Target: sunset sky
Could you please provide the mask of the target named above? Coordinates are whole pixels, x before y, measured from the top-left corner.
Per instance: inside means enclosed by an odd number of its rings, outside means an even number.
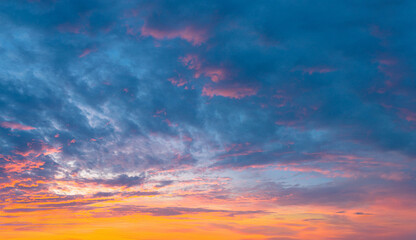
[[[221,240],[416,240],[416,0],[351,0],[345,1],[313,0],[175,0],[6,0],[0,2],[0,240],[167,240],[210,239]]]

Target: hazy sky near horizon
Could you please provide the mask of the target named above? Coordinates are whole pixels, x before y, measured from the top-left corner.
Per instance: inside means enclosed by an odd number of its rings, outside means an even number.
[[[285,0],[267,1],[229,1],[37,0],[0,1],[0,239],[225,239],[229,240],[362,239],[416,239],[416,2],[408,0],[328,1]]]

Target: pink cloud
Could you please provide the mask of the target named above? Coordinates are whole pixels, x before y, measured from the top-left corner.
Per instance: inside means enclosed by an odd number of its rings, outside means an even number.
[[[46,156],[51,154],[58,153],[62,151],[62,147],[54,148],[56,147],[49,146],[43,143],[41,149],[31,149],[24,151],[14,151],[15,154],[20,155],[24,157],[33,156],[38,157],[42,155]]]
[[[319,173],[328,177],[335,178],[339,177],[348,178],[356,178],[379,177],[383,179],[395,181],[401,181],[410,177],[403,171],[404,167],[403,165],[396,163],[379,161],[371,157],[366,157],[349,154],[337,154],[321,152],[315,153],[304,153],[304,155],[315,159],[312,161],[300,163],[282,163],[277,165],[276,169],[287,171],[302,172]]]
[[[383,89],[378,90],[379,93],[383,93],[386,92],[386,87],[388,90],[389,89],[393,87],[406,75],[408,71],[403,64],[401,64],[399,60],[396,58],[392,56],[383,56],[378,59],[374,60],[374,61],[378,63],[378,70],[385,75],[386,78],[384,82],[385,86],[385,88]]]
[[[226,146],[225,149],[227,152],[232,151],[240,151],[251,145],[251,143],[247,142],[243,143],[237,143],[239,144],[234,143]]]
[[[201,60],[199,59],[197,55],[192,54],[188,54],[188,55],[179,58],[179,59],[188,69],[195,70],[194,78],[198,78],[202,75],[211,79],[211,81],[215,82],[219,82],[220,81],[225,80],[227,71],[224,68],[212,66],[206,67],[207,66],[202,66]]]
[[[169,127],[176,127],[179,125],[175,123],[173,123],[168,119],[167,118],[164,120],[163,121],[167,123]]]
[[[178,153],[179,154],[175,154],[175,159],[174,157],[173,161],[178,164],[182,162],[186,162],[191,160],[192,158],[191,154],[188,154],[182,155]]]
[[[283,107],[287,105],[290,100],[291,102],[291,97],[286,95],[283,90],[279,90],[278,89],[277,94],[273,95],[272,97],[279,100],[280,102],[275,105],[280,108],[281,107]]]
[[[338,177],[351,178],[356,176],[353,173],[343,172],[344,169],[337,168],[333,169],[324,169],[320,167],[310,166],[295,166],[298,164],[292,164],[292,166],[284,165],[283,164],[278,166],[277,165],[276,169],[287,171],[300,172],[307,172],[305,173],[314,172],[319,173],[328,177]]]
[[[239,99],[257,94],[258,89],[256,88],[235,85],[231,86],[223,87],[215,87],[205,85],[203,88],[202,93],[203,96],[207,96],[211,97],[216,96],[220,96],[224,97],[231,98]]]
[[[369,30],[371,35],[381,40],[384,40],[391,35],[391,32],[387,30],[383,29],[376,25],[372,25]],[[384,41],[383,44],[384,45],[386,45],[388,43]]]
[[[393,65],[397,64],[397,60],[395,59],[380,59],[377,61],[381,64],[386,65]]]
[[[407,179],[411,178],[404,173],[402,172],[391,172],[389,173],[384,173],[380,175],[380,177],[387,180],[396,181],[402,181],[406,179]]]
[[[154,117],[160,117],[168,115],[167,114],[165,109],[159,109],[161,110],[157,110],[153,116]]]
[[[179,57],[179,59],[183,64],[183,65],[188,67],[188,69],[192,69],[197,70],[201,69],[201,63],[197,55],[191,54],[189,54],[183,57]]]
[[[338,69],[327,66],[320,65],[322,66],[314,66],[310,67],[304,66],[299,66],[295,67],[291,70],[292,72],[296,71],[300,71],[304,73],[304,74],[308,73],[307,74],[311,75],[315,73],[323,74],[326,73],[337,71],[337,70]]]
[[[296,121],[276,121],[275,123],[276,125],[287,126],[293,126],[298,122]]]
[[[10,122],[2,122],[1,124],[0,122],[0,126],[4,128],[7,128],[21,130],[33,130],[37,128],[35,128],[30,126],[24,125],[18,123]]]
[[[76,34],[80,34],[82,30],[82,26],[80,25],[76,25],[69,23],[65,23],[58,26],[58,30],[61,32],[64,32]]]
[[[181,78],[169,78],[168,81],[172,83],[174,85],[178,87],[184,86],[187,82],[185,79]]]
[[[225,154],[219,157],[220,160],[221,158],[221,160],[225,158],[232,157],[242,156],[246,156],[256,153],[264,152],[263,151],[262,149],[251,149],[249,150],[245,150],[238,152]]]
[[[148,27],[145,23],[141,29],[141,35],[144,36],[150,36],[156,39],[160,40],[165,39],[169,39],[180,38],[185,40],[193,44],[194,45],[199,45],[204,42],[205,42],[206,38],[206,31],[203,29],[196,29],[193,27],[189,27],[189,26],[181,29],[171,30],[162,30],[154,28]]]
[[[126,34],[134,36],[138,33],[138,30],[134,28],[129,26],[129,25],[126,24],[125,27],[126,25]]]
[[[320,74],[332,72],[337,70],[336,69],[324,66],[320,67],[310,67],[302,68],[301,71],[305,73],[309,73],[307,74],[312,75],[314,73],[320,73]]]
[[[403,118],[407,120],[409,122],[415,122],[416,120],[416,113],[408,110],[409,109],[398,109],[400,110],[400,114],[399,115]]]
[[[77,57],[82,58],[86,56],[92,52],[94,52],[97,50],[95,49],[85,48],[87,49],[83,49],[85,50]]]
[[[206,68],[208,69],[203,69],[205,70],[201,73],[203,74],[211,79],[211,81],[215,82],[219,82],[220,80],[224,80],[225,78],[225,71],[223,69],[217,68]]]
[[[192,138],[186,135],[183,135],[182,138],[183,141],[187,142],[191,142],[194,140]]]

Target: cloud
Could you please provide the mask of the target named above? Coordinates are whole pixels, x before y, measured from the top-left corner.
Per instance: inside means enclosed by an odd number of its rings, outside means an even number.
[[[125,174],[123,174],[111,179],[100,179],[90,180],[93,182],[100,184],[106,185],[108,186],[125,187],[127,188],[140,185],[144,183],[145,177],[143,176],[129,176]]]
[[[250,96],[256,95],[256,94],[258,90],[255,88],[250,87],[246,86],[231,85],[231,86],[216,87],[210,86],[205,86],[202,90],[202,95],[211,97],[218,96],[222,96],[222,97],[238,99],[244,98]]]
[[[186,27],[182,29],[162,30],[150,27],[145,24],[145,25],[142,26],[141,31],[141,35],[147,37],[145,36],[150,36],[157,39],[161,40],[166,39],[180,38],[185,40],[193,44],[194,45],[199,45],[205,41],[206,39],[206,34],[205,30],[201,29],[195,29],[192,27]]]
[[[82,58],[88,55],[92,52],[96,51],[96,49],[92,49],[88,48],[86,49],[84,49],[82,53],[83,54],[81,54],[77,57]]]
[[[174,183],[174,181],[170,180],[163,180],[165,181],[161,181],[154,187],[161,188],[167,186],[168,186]]]
[[[65,208],[68,208],[72,210],[81,210],[85,209],[85,206],[104,201],[106,200],[88,200],[86,201],[77,201],[62,203],[57,203],[43,204],[36,206],[38,207],[22,208],[17,208],[3,209],[2,211],[6,212],[7,213],[22,213],[42,211],[47,211]]]
[[[15,130],[33,130],[37,128],[35,128],[30,126],[24,125],[18,123],[12,122],[1,122],[0,125],[1,127],[6,128],[7,128]]]
[[[398,227],[390,222],[403,222],[414,207],[416,141],[415,122],[416,100],[415,63],[414,27],[415,3],[411,1],[322,2],[294,1],[126,1],[63,1],[0,1],[0,58],[0,200],[0,208],[16,215],[30,212],[42,218],[40,211],[53,209],[108,212],[148,214],[161,217],[206,214],[246,217],[239,209],[249,201],[261,216],[273,216],[267,209],[285,208],[291,217],[299,209],[305,212],[315,209],[316,215],[292,218],[297,224],[314,225],[317,238],[322,238],[318,233],[341,239],[372,238],[364,229],[373,230],[380,226]],[[271,239],[281,236],[269,226],[246,228],[226,223],[222,230],[247,236],[264,231]],[[415,231],[403,228],[377,237],[388,239],[411,239]],[[348,230],[334,233],[326,228],[329,219]],[[165,205],[172,199],[191,204],[185,207]],[[93,206],[91,197],[106,201],[99,209]],[[140,198],[145,206],[133,203],[134,197]],[[323,219],[327,221],[301,221],[304,219]],[[369,218],[378,220],[367,224]],[[342,209],[345,214],[334,214]],[[366,216],[354,213],[372,213]]]
[[[119,206],[111,210],[118,212],[128,212],[132,213],[137,212],[146,213],[150,214],[154,216],[174,216],[186,214],[210,213],[219,213],[224,214],[229,216],[240,215],[251,215],[264,213],[265,212],[256,210],[254,211],[236,211],[216,209],[200,208],[175,207],[154,208],[139,206],[140,207],[134,206]]]

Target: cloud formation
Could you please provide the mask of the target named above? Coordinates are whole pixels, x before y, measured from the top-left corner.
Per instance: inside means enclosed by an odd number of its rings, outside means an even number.
[[[68,240],[106,237],[135,239],[139,230],[150,239],[194,239],[202,235],[215,239],[414,239],[416,222],[410,213],[415,212],[416,100],[414,28],[415,2],[381,0],[337,2],[289,1],[147,1],[49,0],[27,1],[19,0],[0,3],[0,164],[0,228],[6,239],[34,239],[41,233],[61,234],[58,229],[68,229]],[[149,221],[147,227],[130,225],[138,219]],[[91,223],[91,233],[85,233],[84,222]]]

